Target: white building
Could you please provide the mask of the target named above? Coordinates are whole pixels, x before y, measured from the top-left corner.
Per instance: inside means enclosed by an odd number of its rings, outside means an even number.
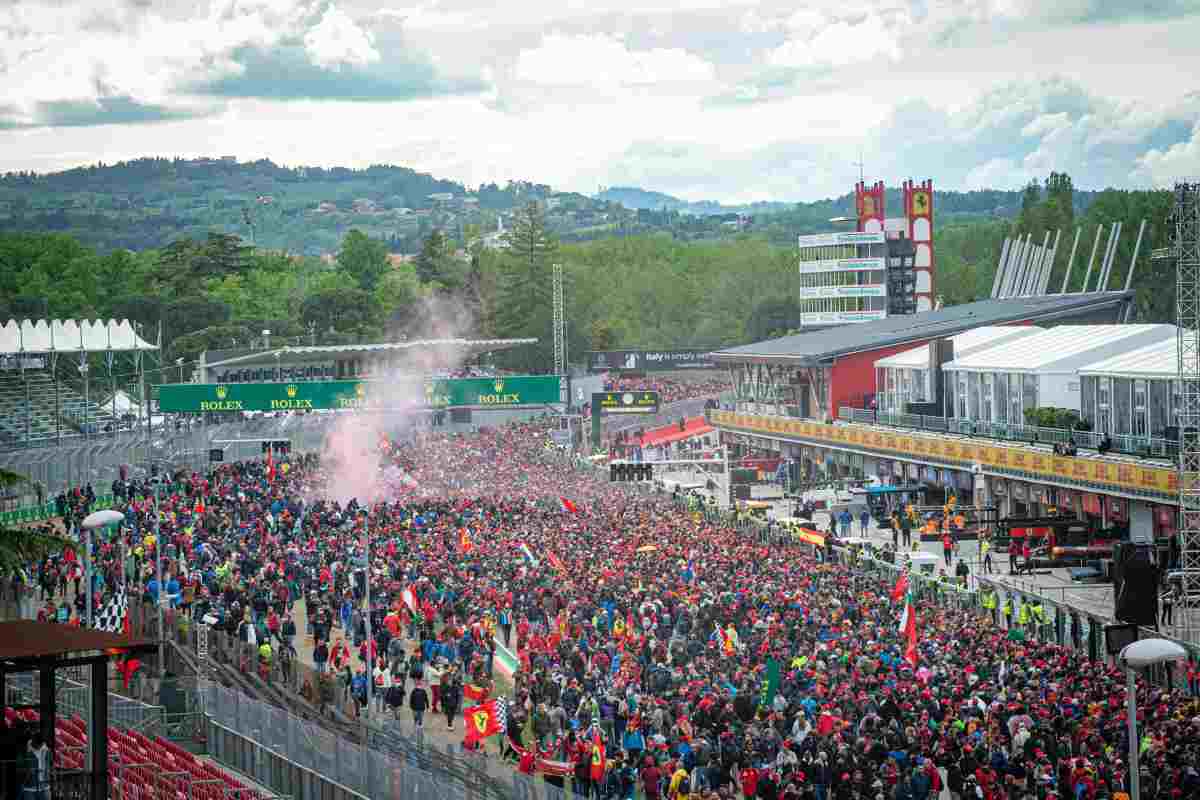
[[[1174,325],[1106,325],[1060,326],[971,352],[944,364],[948,408],[955,418],[986,423],[1026,424],[1024,410],[1048,407],[1072,409],[1082,414],[1081,372],[1118,355],[1176,338]]]
[[[1082,417],[1092,422],[1094,430],[1114,437],[1129,436],[1139,439],[1168,438],[1166,428],[1178,426],[1178,415],[1182,402],[1181,386],[1177,379],[1178,349],[1175,337],[1116,355],[1080,370]]]
[[[805,326],[821,326],[884,319],[887,315],[887,296],[886,267],[888,248],[885,232],[838,232],[798,237],[801,323]]]
[[[876,361],[877,378],[876,408],[882,413],[907,413],[908,403],[932,403],[938,398],[938,383],[942,381],[941,368],[943,359],[939,359],[939,343],[950,343],[947,359],[962,358],[978,351],[1041,332],[1041,328],[1029,325],[1018,326],[985,326],[919,347],[904,351]]]

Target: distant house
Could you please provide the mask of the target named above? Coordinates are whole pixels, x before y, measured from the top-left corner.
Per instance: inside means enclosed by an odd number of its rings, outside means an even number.
[[[388,261],[393,268],[398,268],[405,264],[415,262],[416,258],[416,254],[406,254],[388,253]]]
[[[337,205],[330,201],[322,201],[317,208],[318,213],[333,213],[337,211]]]

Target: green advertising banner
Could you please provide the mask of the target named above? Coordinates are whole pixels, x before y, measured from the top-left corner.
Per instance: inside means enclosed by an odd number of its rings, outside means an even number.
[[[157,386],[159,411],[165,413],[230,412],[247,411],[284,411],[399,408],[412,401],[404,395],[412,391],[392,382],[350,380],[346,381],[302,381],[283,383],[167,384]],[[561,379],[557,376],[507,376],[498,378],[440,379],[428,382],[423,386],[424,408],[470,407],[485,408],[510,408],[559,404]]]

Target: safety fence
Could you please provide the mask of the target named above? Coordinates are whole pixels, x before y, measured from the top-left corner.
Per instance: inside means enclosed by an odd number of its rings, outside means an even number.
[[[470,751],[450,742],[436,747],[422,732],[408,737],[395,725],[371,728],[366,747],[339,736],[314,723],[298,718],[279,708],[216,685],[209,685],[202,691],[210,725],[208,741],[213,758],[277,792],[301,800],[344,800],[348,798],[410,798],[496,800],[566,800],[566,791],[538,777],[519,774],[512,763],[492,750]]]

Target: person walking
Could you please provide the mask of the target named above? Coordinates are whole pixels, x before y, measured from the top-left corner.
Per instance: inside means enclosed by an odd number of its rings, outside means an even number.
[[[871,519],[871,516],[868,510],[864,508],[860,513],[859,518],[861,535],[866,538]]]
[[[447,719],[447,730],[454,730],[454,719],[458,712],[461,703],[463,690],[462,679],[457,667],[451,667],[450,674],[441,695],[441,703]]]
[[[985,574],[992,574],[991,545],[990,537],[981,536],[979,540],[983,567]]]
[[[415,729],[423,729],[423,716],[429,704],[429,698],[421,680],[417,680],[411,693],[409,699],[409,706],[412,711]]]

